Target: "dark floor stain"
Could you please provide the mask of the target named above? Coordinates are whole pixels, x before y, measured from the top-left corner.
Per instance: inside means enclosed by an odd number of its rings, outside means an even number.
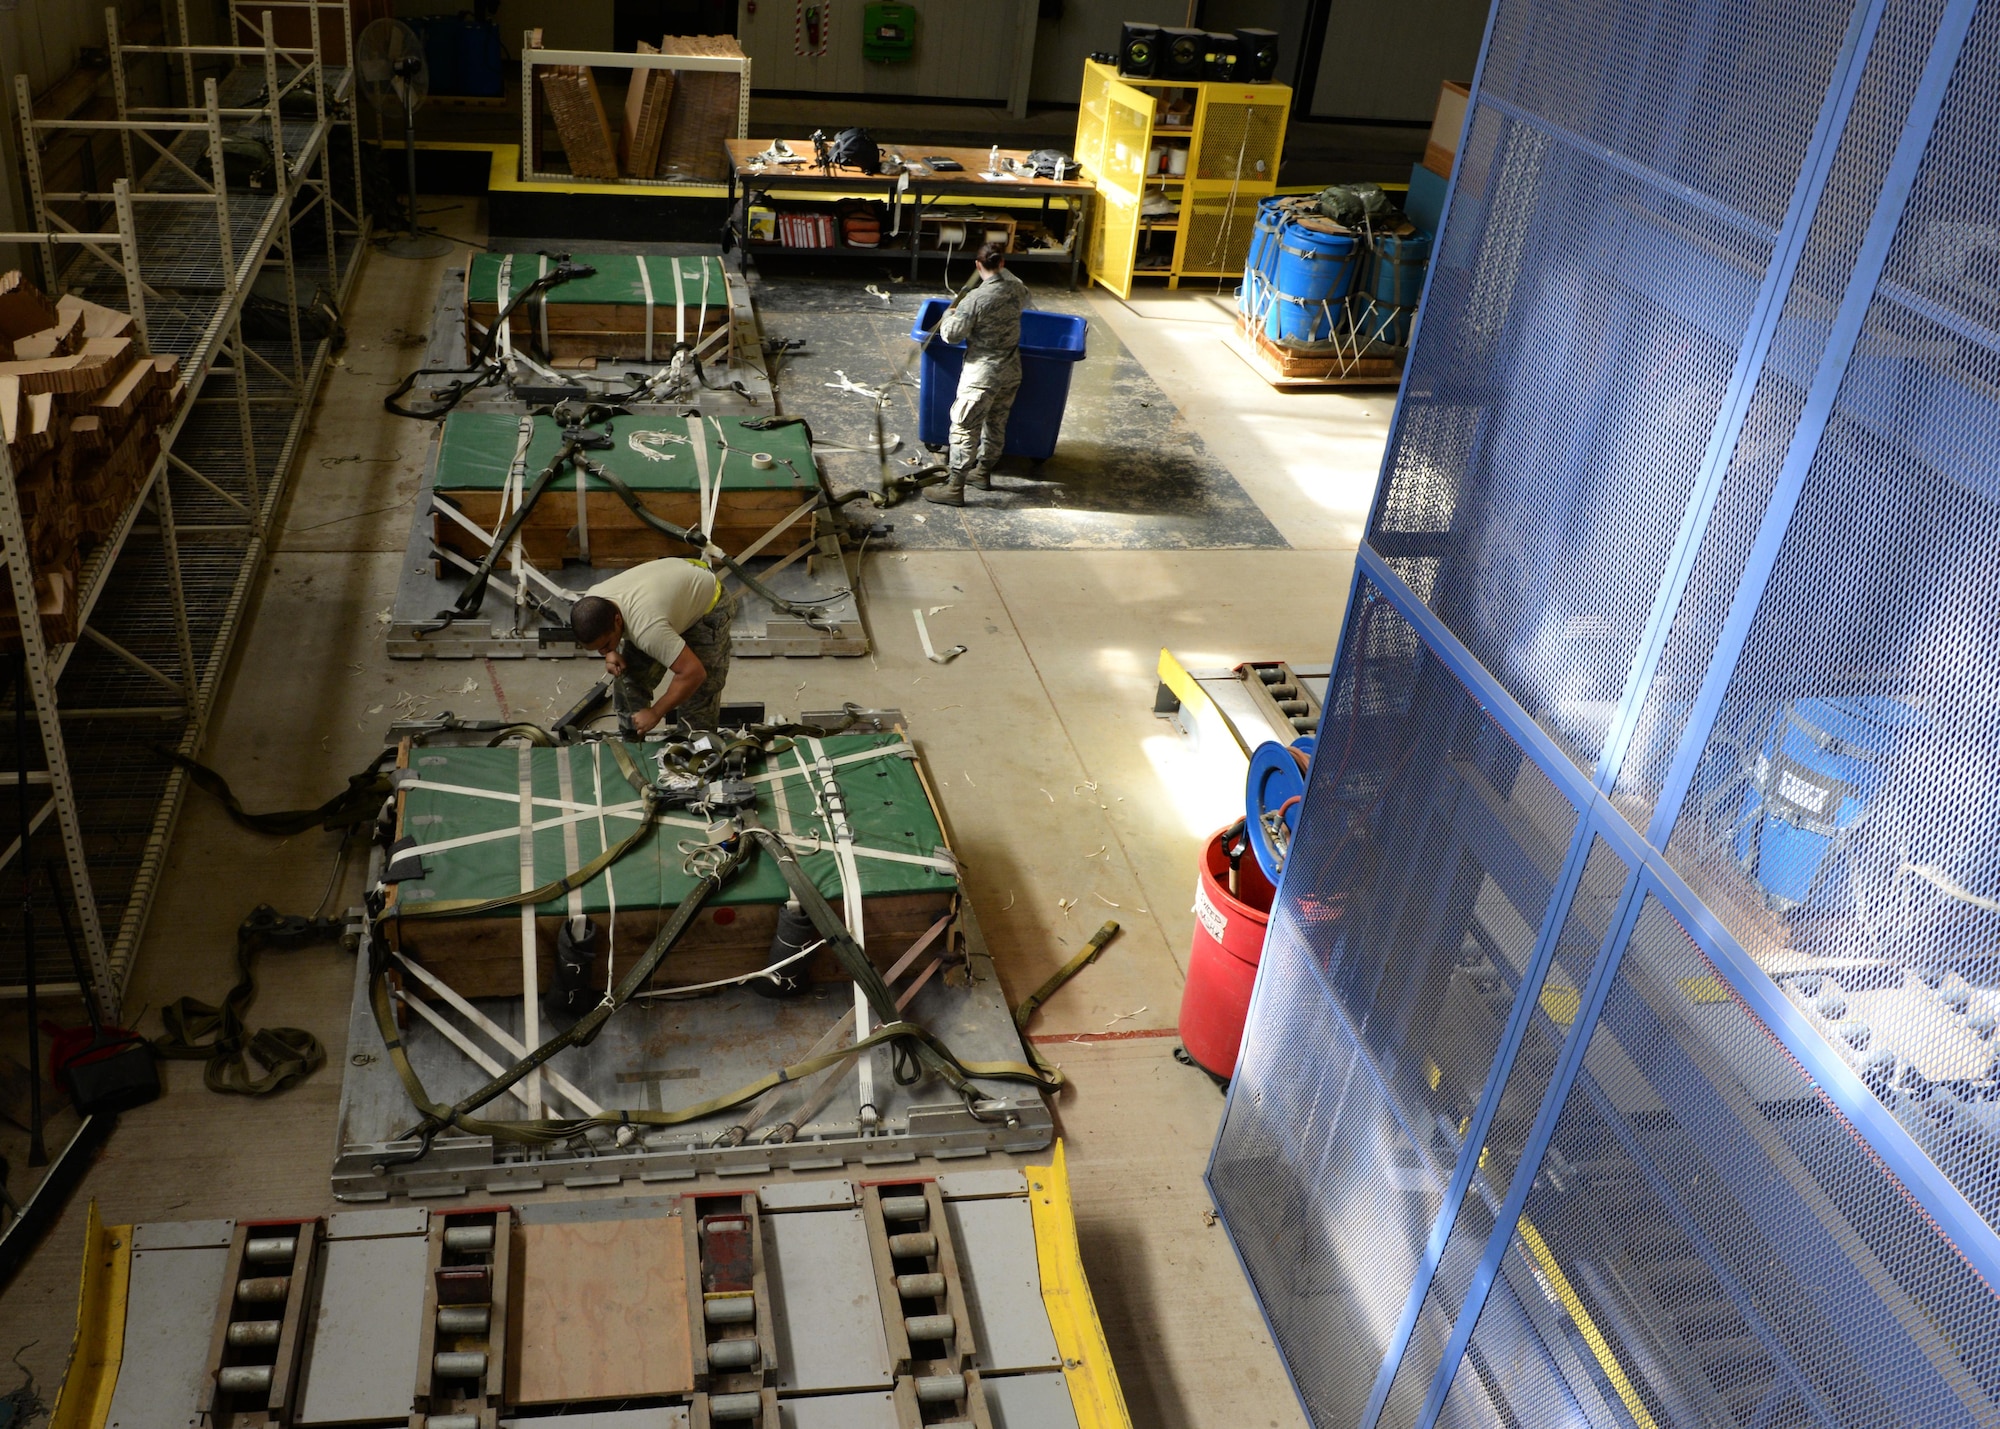
[[[991,493],[971,492],[962,512],[910,500],[881,515],[895,529],[886,543],[906,549],[1142,549],[1285,548],[1287,543],[1083,297],[1031,272],[1032,306],[1088,318],[1087,357],[1076,365],[1056,455],[1039,464],[1011,457],[1002,463]],[[884,421],[904,443],[888,460],[892,472],[907,472],[934,459],[918,443],[918,384],[922,373],[908,332],[921,301],[940,292],[933,276],[921,289],[860,264],[847,276],[752,275],[752,290],[766,339],[805,340],[804,349],[784,357],[777,389],[784,411],[806,417],[821,445],[856,447],[873,437],[871,400],[839,389],[839,373],[868,388],[895,387]],[[821,465],[837,489],[879,485],[879,463],[871,452],[823,453]]]

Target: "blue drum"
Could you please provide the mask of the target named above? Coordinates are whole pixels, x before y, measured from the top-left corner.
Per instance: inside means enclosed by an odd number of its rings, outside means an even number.
[[[1243,284],[1239,292],[1239,310],[1255,317],[1263,303],[1276,270],[1279,235],[1287,219],[1287,199],[1278,195],[1260,200],[1247,259]]]
[[[1281,341],[1306,342],[1330,340],[1342,305],[1355,280],[1361,253],[1360,243],[1353,233],[1331,231],[1331,224],[1309,219],[1290,223],[1278,233],[1274,297],[1266,324],[1267,336]]]
[[[1422,291],[1432,245],[1432,235],[1419,231],[1403,236],[1377,234],[1364,260],[1357,292],[1370,300],[1369,337],[1397,346],[1407,346]]]

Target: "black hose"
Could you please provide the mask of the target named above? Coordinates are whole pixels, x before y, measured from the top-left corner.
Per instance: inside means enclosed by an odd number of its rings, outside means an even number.
[[[501,328],[522,305],[537,296],[573,279],[594,276],[595,267],[570,262],[568,255],[558,255],[556,268],[532,281],[503,308],[472,353],[468,365],[458,368],[420,369],[408,375],[384,400],[384,407],[389,413],[414,420],[438,421],[453,409],[470,391],[505,377],[505,366],[490,359]],[[472,381],[453,382],[433,393],[439,400],[430,408],[414,411],[398,404],[422,377],[478,373]]]

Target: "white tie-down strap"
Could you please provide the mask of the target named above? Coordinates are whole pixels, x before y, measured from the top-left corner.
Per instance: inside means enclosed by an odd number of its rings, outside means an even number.
[[[522,1021],[524,1041],[531,1047],[540,1045],[537,927],[535,905],[525,901],[520,908],[522,951]],[[518,757],[519,808],[518,836],[520,841],[519,872],[521,892],[529,892],[537,886],[535,875],[532,775],[532,745],[521,744]],[[540,1070],[530,1072],[523,1084],[530,1119],[540,1119],[543,1109]]]
[[[699,259],[702,271],[702,282],[698,312],[695,345],[697,351],[701,345],[705,328],[705,319],[709,296],[712,271],[706,259]]]
[[[645,303],[645,358],[649,361],[654,359],[655,306],[653,289],[647,259],[640,255],[636,260]]]
[[[835,840],[835,854],[841,882],[844,920],[855,943],[865,951],[865,918],[860,877],[854,859],[853,832],[846,815],[844,798],[834,777],[834,768],[820,739],[806,740],[815,761],[807,775],[809,788],[815,772],[820,780],[817,799]],[[873,1056],[860,1055],[856,1064],[859,1123],[865,1134],[880,1118],[875,1100]],[[862,984],[857,981],[853,988],[856,1044],[872,1035],[872,1010]],[[798,758],[802,772],[809,769],[802,753]]]
[[[696,465],[702,533],[710,538],[703,551],[704,557],[710,559],[720,557],[723,553],[713,540],[713,529],[720,498],[720,482],[712,480],[705,435],[700,416],[686,418],[688,440],[693,452]]]
[[[505,313],[508,305],[513,255],[502,255],[496,278],[496,315]],[[498,350],[503,361],[512,356],[511,333],[511,319],[500,320],[497,341]]]
[[[671,259],[674,277],[676,312],[676,347],[684,346],[686,339],[685,312],[685,293],[683,272],[679,258]]]
[[[484,1014],[473,1004],[415,960],[397,950],[392,955],[406,970],[487,1036],[513,1059],[525,1057],[529,1049]],[[601,1114],[602,1107],[554,1070],[544,1068],[542,1073],[559,1094],[570,1101],[581,1114],[592,1117]],[[497,1064],[487,1065],[470,1040],[423,1007],[428,1020],[492,1075],[498,1076],[501,1070]],[[516,1089],[513,1094],[525,1104],[526,1098]],[[409,1004],[418,1007],[420,1000]]]
[[[452,520],[479,538],[490,548],[495,533],[488,532],[447,501],[434,495],[432,510]],[[526,575],[558,599],[567,602],[576,599],[576,593],[557,584],[524,559],[522,569]],[[476,564],[439,545],[436,553],[445,560],[470,572],[477,569]]]

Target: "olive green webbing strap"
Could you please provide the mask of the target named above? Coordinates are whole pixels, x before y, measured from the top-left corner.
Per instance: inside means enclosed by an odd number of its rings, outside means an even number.
[[[220,801],[233,821],[253,831],[274,836],[293,836],[318,827],[347,828],[372,820],[391,788],[383,765],[396,754],[394,749],[385,749],[365,770],[349,777],[347,788],[315,808],[258,813],[245,810],[225,777],[214,769],[167,746],[153,745],[154,752],[186,771],[193,783]]]
[[[1120,925],[1114,920],[1107,920],[1076,955],[1060,968],[1015,1009],[1013,1019],[1027,1053],[1038,1069],[1059,1076],[1059,1071],[1042,1056],[1027,1036],[1026,1027],[1036,1011],[1071,979],[1096,960],[1105,947],[1120,930]]]

